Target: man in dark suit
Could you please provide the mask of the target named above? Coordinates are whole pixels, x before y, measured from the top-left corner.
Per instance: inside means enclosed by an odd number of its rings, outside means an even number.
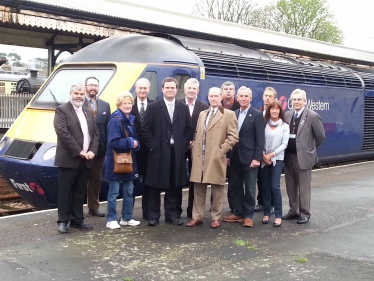
[[[85,79],[85,100],[83,105],[89,108],[93,113],[95,120],[95,122],[99,132],[99,144],[97,153],[93,160],[94,164],[91,170],[87,188],[87,203],[90,215],[94,216],[103,217],[106,215],[99,210],[99,195],[100,191],[102,170],[105,158],[107,138],[107,127],[111,113],[110,104],[96,97],[99,91],[99,80],[95,77],[89,77]]]
[[[221,88],[222,92],[222,102],[221,100],[222,106],[226,109],[228,109],[234,111],[240,108],[240,105],[235,97],[235,85],[231,81],[227,81],[222,84]],[[234,210],[234,209],[232,201],[233,201],[231,194],[231,190],[230,181],[229,182],[227,192],[227,196],[230,210],[233,214]],[[226,175],[227,179],[229,179],[230,175],[230,168],[228,165]]]
[[[140,147],[136,154],[136,160],[138,171],[140,175],[139,180],[134,181],[134,190],[137,190],[136,186],[142,184],[142,206],[143,218],[147,220],[148,218],[148,207],[149,187],[143,183],[146,175],[147,154],[148,152],[142,140],[141,130],[144,119],[144,116],[147,109],[149,103],[154,102],[148,98],[148,94],[150,90],[150,81],[146,78],[141,78],[136,81],[135,85],[135,89],[137,96],[135,99],[134,104],[130,113],[135,116],[135,125],[138,138],[140,143]]]
[[[292,92],[291,97],[293,109],[285,113],[286,122],[290,124],[290,136],[285,156],[285,172],[286,188],[289,199],[289,210],[287,214],[283,215],[282,219],[287,220],[297,219],[297,224],[303,224],[308,223],[310,218],[311,184],[311,170],[318,160],[317,153],[317,149],[323,142],[325,138],[325,133],[320,116],[315,112],[305,107],[307,101],[306,94],[304,90],[297,89]]]
[[[196,131],[197,123],[199,116],[200,112],[209,108],[209,105],[197,99],[197,96],[199,92],[199,81],[194,78],[190,78],[185,82],[184,86],[185,98],[179,101],[188,105],[190,114],[192,119],[192,128],[194,133]],[[189,190],[188,199],[187,216],[192,218],[192,212],[194,197],[194,183],[189,181]],[[182,190],[178,188],[177,207],[177,214],[181,215],[182,211]],[[191,151],[189,148],[185,155],[188,162],[188,168],[189,174],[191,174],[192,160],[191,155]]]
[[[58,231],[61,233],[68,233],[67,225],[70,220],[70,227],[89,230],[93,227],[84,223],[83,206],[85,198],[90,169],[93,165],[93,159],[97,151],[99,143],[99,135],[92,112],[87,108],[83,106],[85,95],[85,88],[80,84],[76,84],[71,87],[70,94],[70,101],[55,108],[54,126],[57,136],[57,149],[54,163],[59,169],[58,178]]]
[[[265,141],[264,131],[265,127],[262,113],[252,107],[250,103],[252,99],[252,91],[248,88],[244,86],[238,89],[237,98],[241,108],[235,111],[238,121],[239,141],[234,147],[229,159],[230,171],[230,177],[229,181],[230,185],[234,208],[234,214],[224,217],[222,221],[231,222],[243,222],[243,226],[248,227],[254,226],[252,219],[254,214],[256,190],[256,183],[258,168],[261,162]]]
[[[180,225],[184,223],[178,218],[176,207],[177,188],[181,188],[188,183],[185,159],[185,154],[192,139],[192,129],[190,113],[187,105],[175,100],[177,89],[177,80],[168,76],[162,83],[162,90],[164,98],[149,104],[144,117],[144,122],[142,128],[142,137],[145,144],[148,149],[147,170],[145,184],[149,186],[149,201],[148,208],[149,226],[155,226],[159,224],[160,212],[160,195],[161,191],[165,191],[164,203],[165,211],[165,222],[176,225]]]
[[[259,109],[263,114],[265,117],[266,109],[270,104],[271,103],[275,101],[277,97],[277,93],[275,89],[272,87],[266,87],[263,93],[263,99],[264,103],[260,109]],[[257,212],[262,212],[263,210],[262,186],[261,172],[258,172],[258,176],[257,185],[258,189],[257,198],[257,204],[254,211]],[[271,195],[271,207],[270,212],[274,214],[274,209],[273,198]]]

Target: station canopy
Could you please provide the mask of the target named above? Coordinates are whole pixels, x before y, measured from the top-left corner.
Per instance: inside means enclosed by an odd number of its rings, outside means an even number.
[[[211,19],[188,14],[173,12],[147,6],[124,0],[94,0],[86,1],[64,0],[0,0],[0,11],[1,15],[0,26],[0,44],[12,44],[24,46],[45,48],[52,45],[57,49],[67,48],[71,51],[75,51],[87,45],[104,38],[123,34],[157,32],[171,34],[235,44],[246,47],[271,50],[286,53],[309,56],[322,59],[337,60],[349,63],[355,63],[369,65],[374,65],[374,53],[319,41],[238,24]]]

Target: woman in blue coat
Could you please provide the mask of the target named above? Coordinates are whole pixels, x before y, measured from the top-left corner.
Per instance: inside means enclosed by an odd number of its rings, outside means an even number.
[[[134,124],[135,116],[131,115],[130,114],[134,101],[133,96],[128,92],[123,92],[118,95],[116,105],[117,103],[117,108],[110,117],[107,130],[107,148],[104,166],[104,176],[109,182],[109,187],[107,201],[107,222],[106,227],[110,229],[116,229],[120,228],[120,225],[126,225],[135,226],[140,224],[140,222],[133,219],[133,180],[138,179],[138,173],[136,163],[135,151],[139,149],[139,144],[136,133]],[[133,162],[133,172],[124,174],[113,173],[114,165],[113,149],[117,153],[125,153],[131,151]],[[117,220],[116,201],[120,189],[122,189],[123,194],[122,213],[121,219],[119,225]]]

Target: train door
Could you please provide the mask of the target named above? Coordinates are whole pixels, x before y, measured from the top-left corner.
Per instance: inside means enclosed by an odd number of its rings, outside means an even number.
[[[176,98],[178,100],[184,99],[185,97],[184,89],[184,85],[187,80],[191,78],[198,78],[199,73],[199,69],[195,67],[190,67],[192,68],[186,67],[173,67],[171,77],[173,77],[177,80],[178,86]]]

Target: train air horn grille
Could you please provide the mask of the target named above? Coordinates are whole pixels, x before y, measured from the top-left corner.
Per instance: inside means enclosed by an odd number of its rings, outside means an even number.
[[[28,141],[14,140],[4,154],[4,157],[15,158],[24,160],[31,159],[34,155],[41,145],[39,142],[32,142]]]

